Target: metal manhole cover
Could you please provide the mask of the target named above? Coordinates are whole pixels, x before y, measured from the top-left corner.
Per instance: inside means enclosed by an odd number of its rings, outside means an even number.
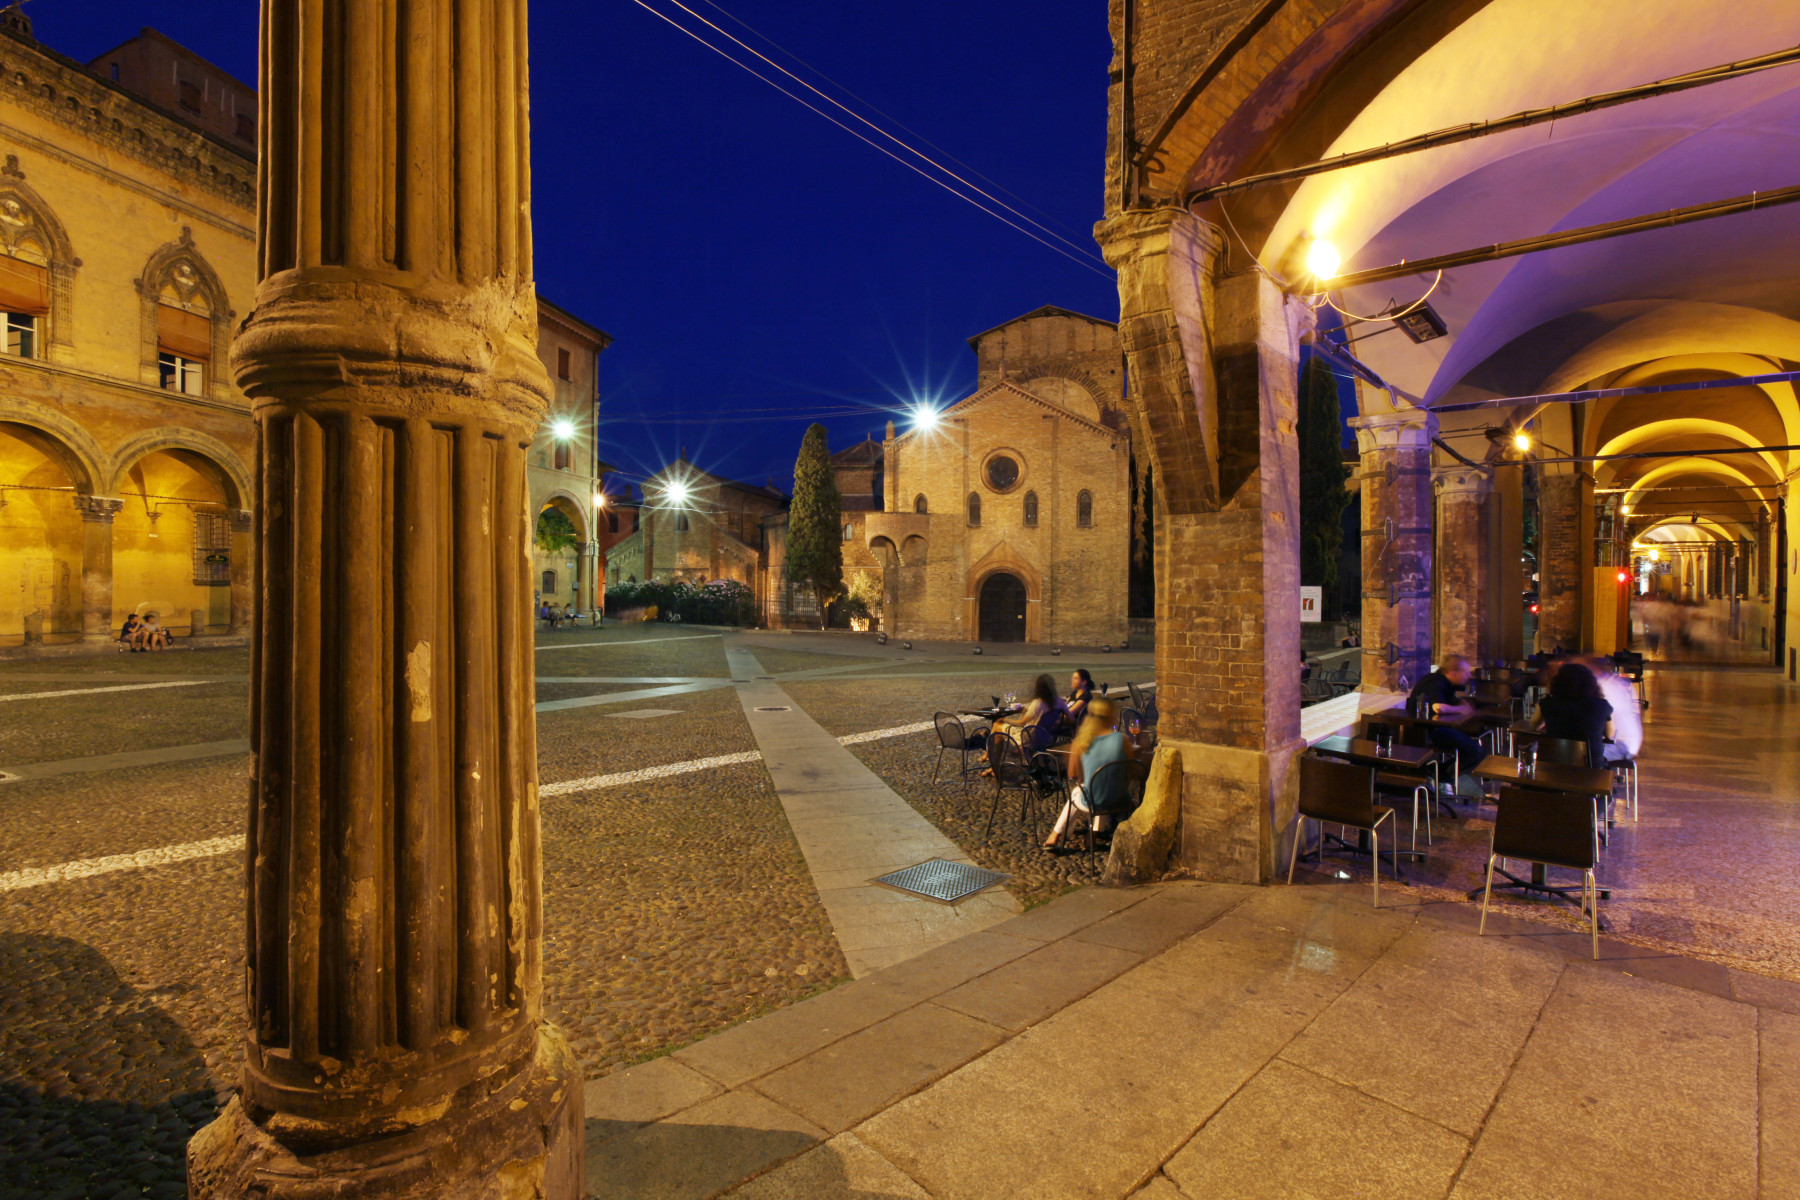
[[[872,882],[945,904],[953,904],[1006,879],[1008,875],[967,864],[938,859],[934,859],[876,878]]]
[[[755,711],[764,712],[784,712],[791,711],[791,706],[758,706]]]

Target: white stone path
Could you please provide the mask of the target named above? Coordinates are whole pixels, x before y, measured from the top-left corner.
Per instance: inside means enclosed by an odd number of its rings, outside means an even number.
[[[967,863],[971,859],[810,717],[765,673],[751,651],[727,642],[725,650],[733,678],[751,680],[736,687],[745,715],[854,978],[858,978],[1019,914],[1018,900],[1002,888],[991,888],[950,907],[870,883],[872,878],[935,858]]]

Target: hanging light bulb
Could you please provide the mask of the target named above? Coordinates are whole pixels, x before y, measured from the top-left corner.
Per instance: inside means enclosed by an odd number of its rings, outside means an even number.
[[[1315,239],[1308,248],[1306,262],[1309,272],[1318,280],[1327,280],[1337,275],[1342,262],[1341,255],[1331,243],[1322,239]]]
[[[1531,438],[1525,431],[1519,430],[1514,435],[1512,440],[1515,448],[1521,452],[1528,451],[1531,447]]]

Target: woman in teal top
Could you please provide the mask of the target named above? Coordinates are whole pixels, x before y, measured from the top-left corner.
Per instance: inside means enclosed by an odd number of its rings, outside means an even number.
[[[1069,777],[1077,781],[1044,846],[1048,851],[1058,849],[1074,809],[1091,814],[1097,810],[1103,815],[1092,819],[1099,823],[1107,820],[1104,813],[1121,799],[1114,789],[1122,790],[1123,778],[1120,772],[1110,773],[1115,782],[1104,795],[1091,792],[1093,783],[1104,767],[1135,756],[1135,746],[1116,728],[1118,708],[1111,700],[1096,698],[1087,705],[1087,717],[1070,749]],[[1103,832],[1096,823],[1095,832]]]

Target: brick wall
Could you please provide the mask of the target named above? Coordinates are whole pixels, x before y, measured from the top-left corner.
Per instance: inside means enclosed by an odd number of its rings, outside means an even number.
[[[1580,509],[1584,496],[1584,477],[1572,474],[1545,475],[1539,479],[1539,606],[1536,647],[1539,652],[1552,652],[1559,646],[1575,651],[1582,646],[1582,592],[1585,578],[1591,574],[1591,548],[1580,545]]]

